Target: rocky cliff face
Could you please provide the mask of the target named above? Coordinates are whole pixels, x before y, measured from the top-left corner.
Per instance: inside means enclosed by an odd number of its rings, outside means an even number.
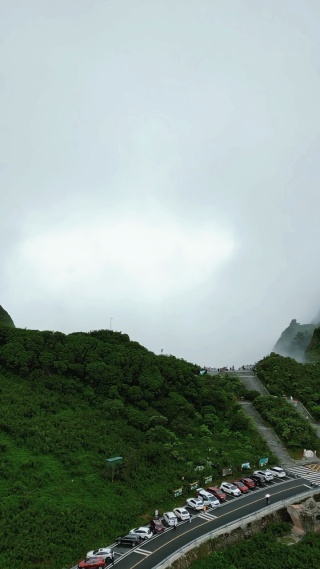
[[[15,327],[12,319],[8,313],[0,306],[0,326],[6,326]]]
[[[311,341],[313,333],[317,325],[316,323],[304,324],[299,324],[296,320],[292,320],[290,324],[282,333],[274,347],[273,351],[283,356],[287,356],[292,357],[298,361],[301,362],[305,361],[305,351]]]

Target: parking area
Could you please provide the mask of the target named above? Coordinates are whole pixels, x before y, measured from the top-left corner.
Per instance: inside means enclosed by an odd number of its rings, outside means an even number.
[[[204,520],[208,521],[217,519],[224,514],[225,507],[232,502],[248,499],[251,495],[262,493],[270,493],[272,496],[272,488],[280,486],[295,478],[294,476],[288,476],[281,478],[275,478],[261,486],[251,489],[245,494],[236,497],[226,494],[226,501],[222,503],[217,508],[207,507],[205,511],[195,511],[188,506],[184,506],[192,517],[191,524],[201,524]],[[168,540],[167,533],[176,531],[181,526],[191,523],[188,521],[178,521],[176,530],[172,527],[167,527],[164,523],[165,529],[163,533],[154,535],[151,538],[141,542],[139,546],[133,548],[121,546],[114,544],[112,545],[115,555],[115,564],[120,560],[125,558],[133,552],[137,559],[149,556],[152,553],[160,546]],[[165,520],[160,516],[162,523]]]

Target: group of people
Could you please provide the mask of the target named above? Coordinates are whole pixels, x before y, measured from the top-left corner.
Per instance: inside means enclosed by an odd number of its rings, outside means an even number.
[[[226,367],[228,366],[218,368],[214,367],[214,368],[206,366],[203,366],[203,370],[204,369],[208,371],[213,371],[222,372],[235,371],[235,367],[234,365],[230,367]],[[254,371],[255,369],[255,365],[251,364],[246,364],[248,365],[243,365],[238,368],[238,371],[243,371],[247,370]]]

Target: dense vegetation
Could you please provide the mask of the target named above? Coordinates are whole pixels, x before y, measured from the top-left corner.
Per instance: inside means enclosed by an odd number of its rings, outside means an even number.
[[[314,331],[310,342],[306,349],[305,355],[307,361],[315,362],[316,361],[320,361],[320,327],[317,327]]]
[[[292,396],[303,403],[316,420],[320,420],[320,363],[300,364],[293,359],[288,357],[285,358],[274,353],[272,353],[260,361],[256,366],[256,372],[259,378],[266,386],[270,394],[282,397],[283,395]]]
[[[289,524],[280,524],[269,526],[266,532],[255,535],[249,539],[243,540],[236,544],[193,563],[190,569],[255,569],[263,567],[271,567],[274,569],[318,569],[320,557],[320,534],[308,534],[298,543],[289,547],[278,541],[278,536],[284,535],[289,529]]]
[[[4,310],[2,306],[0,306],[0,326],[5,326],[14,327],[14,324],[9,314]]]
[[[269,423],[288,449],[302,449],[306,448],[314,450],[315,449],[320,450],[320,440],[317,436],[315,429],[297,411],[293,405],[279,397],[271,396],[259,396],[254,401],[254,405],[262,417]]]
[[[65,335],[61,333],[30,331],[0,326],[0,530],[1,534],[0,567],[14,566],[19,569],[62,568],[80,559],[89,549],[113,542],[116,535],[146,521],[156,508],[162,510],[173,505],[172,490],[183,486],[186,492],[188,483],[212,473],[217,483],[222,467],[233,465],[235,471],[242,462],[251,461],[255,466],[259,458],[267,456],[276,461],[257,431],[243,413],[236,400],[244,389],[237,378],[199,375],[200,367],[172,357],[156,356],[123,334],[106,331]],[[105,459],[122,456],[123,463],[114,473],[114,483]],[[197,466],[204,468],[195,472]]]

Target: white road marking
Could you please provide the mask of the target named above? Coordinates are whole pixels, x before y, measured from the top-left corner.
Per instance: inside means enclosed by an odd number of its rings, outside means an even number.
[[[134,549],[134,552],[147,556],[151,554],[153,552],[145,550],[144,550],[137,548],[139,549]]]

